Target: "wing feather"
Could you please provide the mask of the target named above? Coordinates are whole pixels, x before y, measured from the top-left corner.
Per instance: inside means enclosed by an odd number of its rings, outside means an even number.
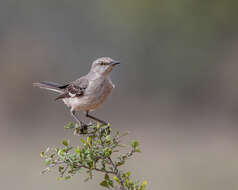
[[[74,97],[78,97],[83,95],[85,91],[88,86],[88,79],[87,79],[83,77],[75,81],[61,87],[63,90],[64,88],[64,93],[57,97],[56,100],[66,98]]]

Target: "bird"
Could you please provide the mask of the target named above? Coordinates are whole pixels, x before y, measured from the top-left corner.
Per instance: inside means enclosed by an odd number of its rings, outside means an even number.
[[[102,57],[95,60],[92,64],[89,73],[79,78],[74,81],[64,84],[59,84],[54,82],[50,82],[46,81],[33,83],[33,86],[52,91],[57,92],[59,95],[54,100],[61,100],[70,108],[70,112],[73,118],[79,123],[81,127],[88,126],[84,122],[76,117],[76,112],[81,111],[85,112],[85,116],[93,120],[102,124],[107,125],[108,123],[96,117],[91,115],[90,112],[96,110],[99,106],[103,104],[108,97],[112,90],[116,86],[111,82],[110,74],[114,67],[121,63],[118,61],[116,61],[109,57]]]

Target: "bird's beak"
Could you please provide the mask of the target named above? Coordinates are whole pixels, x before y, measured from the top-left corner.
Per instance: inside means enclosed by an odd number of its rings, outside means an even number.
[[[120,64],[120,61],[115,61],[111,64],[114,66]]]

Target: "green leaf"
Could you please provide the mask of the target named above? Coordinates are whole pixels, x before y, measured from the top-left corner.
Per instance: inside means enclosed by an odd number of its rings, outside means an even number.
[[[107,135],[105,139],[107,140],[105,141],[110,141],[111,139],[110,135]]]
[[[54,153],[50,155],[50,158],[53,158],[55,155],[55,153]]]
[[[118,177],[116,176],[113,177],[116,182],[120,185],[120,181]]]
[[[137,152],[141,152],[141,151],[137,146],[134,151]]]
[[[144,181],[143,182],[141,186],[144,187],[147,185],[147,181],[146,180]]]
[[[105,180],[109,180],[110,178],[108,174],[105,174],[104,178]]]
[[[50,159],[46,159],[45,161],[45,165],[48,166],[51,162],[51,160]]]
[[[139,190],[145,190],[146,189],[147,181],[144,181],[140,187]]]
[[[108,180],[108,183],[113,189],[114,185],[112,180]]]
[[[65,180],[67,180],[71,179],[71,176],[67,176],[66,175]]]
[[[72,145],[71,147],[64,148],[63,150],[66,152],[67,152],[73,149]]]
[[[129,180],[129,184],[131,185],[135,185],[134,184],[132,180]]]
[[[92,144],[92,139],[89,135],[87,138],[87,142],[89,145],[90,147]]]
[[[57,180],[61,181],[63,179],[60,175],[57,179]]]
[[[80,152],[80,147],[78,146],[75,150],[75,152],[79,154]]]
[[[129,171],[125,174],[129,177],[131,174],[131,172]]]
[[[133,140],[131,144],[134,149],[136,149],[139,145],[138,141],[134,140]]]
[[[118,167],[119,166],[120,166],[126,163],[125,162],[124,160],[116,163]]]
[[[63,171],[64,167],[60,166],[59,165],[58,170],[60,173]]]
[[[40,155],[41,158],[44,158],[44,152],[41,152]]]
[[[128,189],[129,187],[129,182],[127,178],[125,181],[125,185]]]
[[[86,141],[82,138],[81,137],[81,142],[84,144],[86,144]]]
[[[58,153],[60,149],[57,147],[55,149],[56,153]]]
[[[137,179],[134,184],[135,185],[135,189],[139,189],[139,185],[140,187],[139,182]]]
[[[46,148],[45,153],[49,152],[50,148],[48,146],[47,149]]]
[[[116,132],[115,136],[118,137],[120,133],[118,132],[120,131],[116,131]]]
[[[66,129],[72,129],[73,127],[73,123],[69,123],[63,127]]]
[[[108,181],[103,180],[105,181],[103,181],[99,184],[104,187],[109,188],[109,186],[107,182]]]
[[[69,144],[67,140],[63,140],[62,143],[64,146],[68,146]]]
[[[108,157],[112,154],[112,150],[108,147],[106,148],[105,149],[105,156]]]
[[[87,164],[89,168],[93,168],[94,164],[93,161],[88,161]]]
[[[61,156],[65,156],[65,151],[60,149],[58,152],[58,155]]]

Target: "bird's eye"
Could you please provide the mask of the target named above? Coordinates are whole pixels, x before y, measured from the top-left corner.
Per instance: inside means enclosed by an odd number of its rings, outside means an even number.
[[[103,62],[101,62],[100,65],[102,65],[102,66],[106,64]]]

